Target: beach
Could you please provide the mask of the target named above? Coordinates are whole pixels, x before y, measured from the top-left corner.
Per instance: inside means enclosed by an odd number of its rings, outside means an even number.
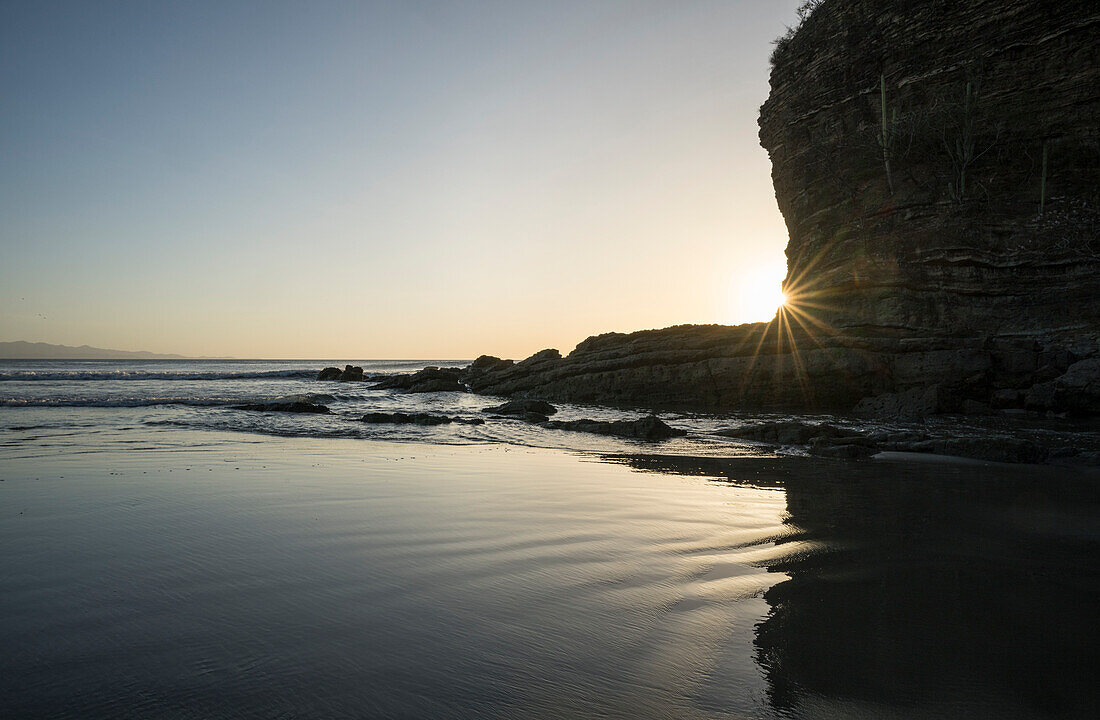
[[[692,714],[690,696],[720,666],[724,680],[709,691],[743,706],[764,703],[763,680],[752,659],[751,630],[767,609],[759,594],[775,580],[765,569],[737,558],[780,553],[782,495],[772,490],[715,488],[702,480],[669,479],[545,450],[427,447],[341,440],[313,441],[244,437],[212,451],[199,436],[192,447],[6,460],[2,491],[4,561],[2,702],[6,716],[109,717],[128,714],[149,717],[497,717]]]
[[[556,2],[243,2],[220,3],[0,3],[3,115],[0,218],[0,720],[333,720],[1092,720],[1099,717],[1100,563],[1100,13],[1095,2],[852,0]]]
[[[1087,717],[1098,705],[1088,672],[1098,593],[1095,475],[1051,467],[876,460],[856,462],[749,452],[702,456],[674,452],[684,439],[649,444],[601,437],[602,447],[546,448],[503,442],[420,437],[304,437],[165,425],[167,407],[6,407],[0,490],[0,646],[0,707],[5,717],[630,717],[675,718],[908,717]]]

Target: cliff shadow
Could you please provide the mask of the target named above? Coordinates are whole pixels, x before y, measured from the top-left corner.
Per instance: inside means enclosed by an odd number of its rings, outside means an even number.
[[[755,659],[765,678],[770,705],[785,715],[812,717],[858,707],[940,717],[1095,717],[1100,703],[1093,672],[1100,602],[1100,577],[1095,560],[1100,549],[1100,491],[1093,476],[1051,467],[870,461],[847,462],[802,458],[758,459],[645,457],[619,460],[640,470],[727,478],[713,482],[783,489],[786,495],[790,542],[805,541],[817,551],[785,553],[767,569],[788,576],[764,593],[770,610],[755,630]]]

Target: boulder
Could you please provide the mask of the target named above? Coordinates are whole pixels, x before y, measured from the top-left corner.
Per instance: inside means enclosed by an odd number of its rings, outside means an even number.
[[[394,389],[407,390],[412,384],[412,374],[408,373],[396,374],[387,376],[376,381],[372,387],[376,389]]]
[[[504,360],[495,356],[481,355],[472,363],[461,371],[458,380],[464,384],[476,384],[489,382],[488,378],[507,370],[515,365],[512,360]]]
[[[333,381],[338,380],[341,374],[341,369],[334,367],[327,367],[320,371],[317,377],[317,380],[326,381]]]
[[[686,431],[669,426],[655,416],[648,416],[638,420],[602,421],[587,419],[568,421],[549,421],[541,423],[541,427],[548,429],[556,429],[649,440],[661,440],[686,435]]]
[[[356,366],[346,365],[344,370],[342,371],[337,379],[341,382],[358,381],[364,381],[364,372],[362,367]]]
[[[1054,381],[1048,382],[1038,383],[1029,388],[1024,394],[1024,407],[1029,410],[1035,410],[1040,411],[1054,408],[1058,405],[1059,395],[1059,389]]]
[[[560,353],[557,349],[545,349],[536,353],[521,361],[518,365],[526,366],[530,366],[563,359]]]
[[[718,435],[776,444],[807,444],[814,438],[836,437],[841,435],[850,433],[834,426],[822,423],[806,423],[794,421],[759,423],[731,429],[718,431]]]
[[[933,415],[948,412],[954,409],[957,404],[952,402],[950,394],[939,384],[926,387],[915,388],[899,393],[886,393],[873,397],[863,398],[856,406],[853,411],[857,416],[873,418],[903,420],[918,420]]]
[[[467,368],[470,370],[488,372],[504,369],[510,367],[515,363],[511,360],[506,360],[493,356],[485,355],[481,355]]]
[[[483,412],[494,413],[500,415],[523,415],[527,413],[532,413],[549,416],[556,413],[557,409],[552,405],[544,401],[536,400],[513,400],[498,406],[486,408]]]
[[[1061,377],[1054,381],[1060,390],[1065,393],[1067,406],[1072,409],[1087,410],[1091,408],[1100,408],[1100,358],[1089,358],[1073,363]]]
[[[864,444],[823,444],[810,447],[810,453],[814,455],[825,457],[845,459],[858,459],[868,457],[877,453],[879,451],[875,447]]]
[[[990,404],[993,409],[1012,409],[1021,407],[1024,402],[1023,393],[1018,390],[1009,388],[1005,388],[994,391],[990,398]]]

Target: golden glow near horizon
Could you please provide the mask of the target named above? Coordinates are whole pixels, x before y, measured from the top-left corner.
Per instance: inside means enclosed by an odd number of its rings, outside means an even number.
[[[759,145],[758,111],[768,94],[770,41],[795,19],[798,0],[755,0],[751,3],[409,3],[283,4],[260,15],[237,7],[214,25],[200,5],[154,3],[138,15],[113,5],[61,24],[50,9],[21,3],[0,31],[13,73],[5,98],[16,108],[3,132],[8,152],[0,169],[0,339],[207,356],[254,358],[473,358],[484,353],[520,359],[549,346],[566,353],[590,335],[689,324],[735,324],[772,319],[779,304],[787,232],[776,203],[768,155]]]

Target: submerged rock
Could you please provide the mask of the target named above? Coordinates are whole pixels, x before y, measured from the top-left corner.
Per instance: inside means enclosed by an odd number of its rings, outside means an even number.
[[[317,380],[326,381],[334,381],[339,379],[341,374],[341,369],[334,367],[327,367],[320,371],[317,377]]]
[[[584,432],[628,438],[634,438],[650,440],[661,440],[686,435],[686,430],[671,427],[655,416],[648,416],[638,420],[602,421],[587,419],[568,421],[548,421],[539,424],[544,428]]]
[[[364,414],[360,419],[363,422],[377,424],[412,424],[424,426],[440,425],[454,423],[473,425],[483,424],[483,420],[478,418],[468,419],[423,413],[376,413]]]
[[[717,434],[727,437],[740,438],[760,442],[780,444],[806,444],[815,438],[825,438],[838,436],[848,432],[834,426],[825,424],[807,423],[795,421],[766,422],[720,431]]]
[[[993,462],[1012,463],[1040,463],[1048,459],[1049,451],[1033,441],[1017,438],[995,437],[958,437],[933,439],[914,443],[899,443],[887,445],[883,449],[954,456]]]
[[[869,457],[880,452],[875,447],[862,444],[845,444],[823,444],[816,446],[810,447],[810,453],[818,456],[845,459],[856,459]]]
[[[327,414],[331,412],[328,407],[323,405],[302,401],[290,401],[280,402],[260,403],[253,403],[231,406],[233,409],[253,411],[268,412],[304,413],[319,414]]]
[[[528,400],[522,399],[510,401],[498,406],[486,408],[483,412],[494,413],[500,415],[524,415],[530,413],[547,416],[557,413],[557,409],[549,403],[539,400]]]

